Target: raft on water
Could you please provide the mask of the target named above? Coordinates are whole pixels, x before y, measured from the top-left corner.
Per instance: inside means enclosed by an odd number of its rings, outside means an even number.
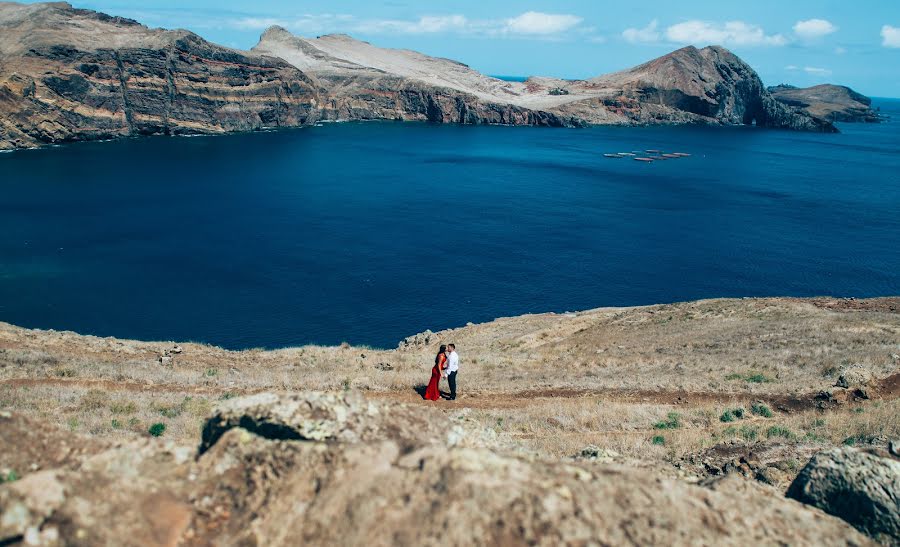
[[[605,152],[604,157],[611,158],[620,158],[624,156],[622,156],[618,154],[610,153],[606,153]]]
[[[645,157],[634,157],[633,159],[636,161],[644,162],[649,163],[654,161],[654,159],[653,158]]]

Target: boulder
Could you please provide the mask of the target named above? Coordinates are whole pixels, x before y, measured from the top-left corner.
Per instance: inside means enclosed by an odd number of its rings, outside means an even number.
[[[842,370],[834,386],[847,389],[858,388],[863,389],[870,385],[873,381],[873,374],[865,367],[859,365],[855,365]]]
[[[880,541],[888,543],[900,543],[900,461],[887,457],[883,457],[851,448],[840,448],[822,452],[813,457],[790,486],[787,492],[788,497],[819,508],[848,522],[861,531]]]
[[[334,394],[310,392],[301,394],[280,394],[265,393],[228,400],[220,404],[203,428],[200,452],[206,452],[227,430],[238,427],[268,439],[352,443],[390,438],[406,448],[432,442],[445,441],[450,427],[440,427],[439,414],[400,407],[390,407],[366,400],[357,391]]]

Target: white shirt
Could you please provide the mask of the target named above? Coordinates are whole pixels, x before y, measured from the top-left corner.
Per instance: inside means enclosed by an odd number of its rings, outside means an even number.
[[[459,357],[456,351],[452,351],[449,356],[448,361],[448,366],[447,371],[449,375],[449,373],[458,371],[459,367]]]

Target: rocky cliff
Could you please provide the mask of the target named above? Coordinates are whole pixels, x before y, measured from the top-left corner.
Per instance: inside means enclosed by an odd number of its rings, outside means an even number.
[[[302,125],[320,120],[418,120],[444,123],[579,126],[594,124],[648,124],[669,123],[746,124],[812,131],[835,131],[831,123],[774,100],[751,68],[724,48],[686,48],[627,71],[583,82],[534,77],[525,82],[507,82],[485,76],[460,63],[405,50],[384,49],[341,35],[306,40],[277,27],[268,30],[253,51],[240,51],[213,44],[188,31],[151,29],[131,20],[74,8],[65,3],[21,4],[0,2],[0,150],[71,141],[153,134],[216,133]]]
[[[329,35],[313,39],[294,36],[280,26],[267,29],[254,51],[280,57],[323,82],[333,95],[326,117],[341,119],[368,118],[425,119],[436,121],[467,123],[503,123],[553,125],[697,123],[731,125],[757,125],[765,127],[826,132],[837,131],[829,122],[775,101],[752,68],[723,47],[684,48],[629,70],[588,80],[564,80],[534,77],[524,82],[508,82],[488,77],[462,64],[408,50],[383,49],[344,35]]]
[[[151,30],[134,21],[75,8],[63,3],[24,5],[3,2],[0,6],[0,149],[34,146],[51,143],[153,134],[215,133],[304,124],[315,114],[320,93],[303,73],[280,59],[240,52],[212,44],[187,31]]]
[[[813,116],[835,122],[863,122],[870,123],[882,121],[880,115],[871,106],[871,99],[847,87],[829,84],[824,84],[806,88],[801,88],[785,85],[774,86],[768,89],[775,99],[791,107],[799,109]]]

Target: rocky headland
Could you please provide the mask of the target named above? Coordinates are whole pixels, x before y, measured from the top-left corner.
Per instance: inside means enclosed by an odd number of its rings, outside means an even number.
[[[63,142],[155,134],[217,133],[301,126],[325,120],[417,120],[446,123],[575,126],[598,124],[753,124],[764,127],[825,132],[837,131],[830,121],[775,100],[750,66],[722,47],[684,48],[629,70],[588,80],[564,80],[534,77],[525,82],[507,82],[483,75],[463,64],[410,51],[379,48],[340,34],[312,39],[297,37],[278,27],[269,28],[251,52],[215,45],[188,31],[152,29],[128,19],[76,8],[64,3],[24,4],[0,2],[0,150]]]
[[[874,123],[882,121],[881,115],[871,106],[872,100],[848,87],[829,84],[824,84],[806,88],[799,88],[783,84],[768,89],[774,98],[785,105],[800,109],[814,117],[835,122],[855,122]]]

